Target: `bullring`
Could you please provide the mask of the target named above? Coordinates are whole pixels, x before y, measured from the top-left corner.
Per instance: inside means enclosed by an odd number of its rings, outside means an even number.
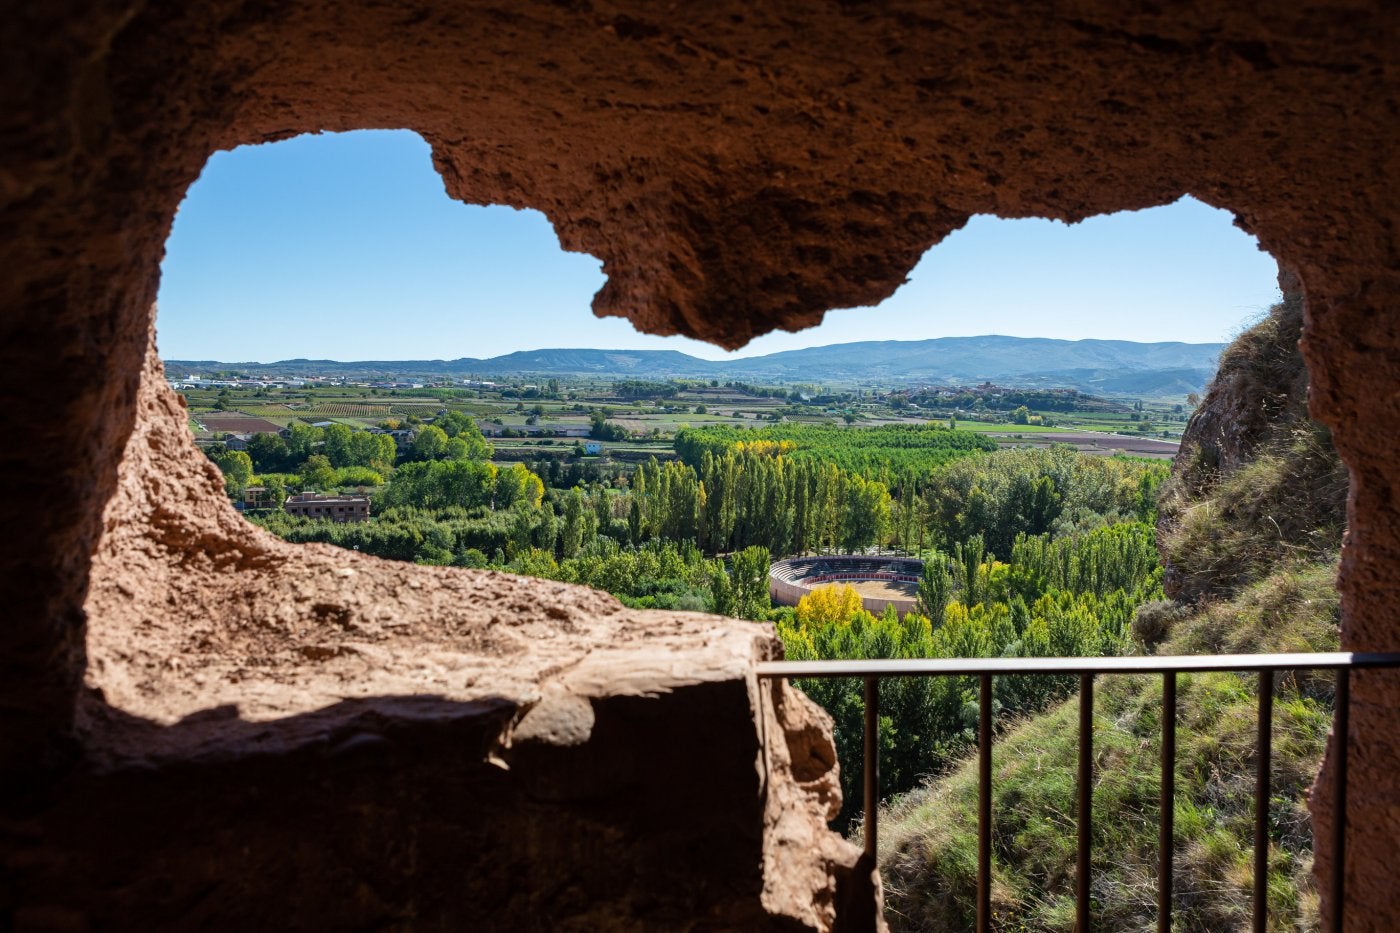
[[[790,558],[774,562],[769,573],[770,597],[776,605],[796,606],[801,598],[820,586],[849,585],[860,595],[863,608],[874,615],[880,615],[891,605],[901,615],[917,611],[917,588],[924,562],[915,559],[894,557],[888,558],[847,555],[833,555],[807,558]]]

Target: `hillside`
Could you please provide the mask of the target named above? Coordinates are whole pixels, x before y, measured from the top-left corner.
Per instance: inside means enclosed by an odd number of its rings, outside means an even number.
[[[939,338],[915,341],[869,341],[808,348],[734,360],[707,361],[676,351],[572,349],[546,349],[522,351],[487,359],[376,361],[286,360],[272,363],[166,360],[167,372],[242,371],[251,375],[466,376],[501,376],[517,374],[564,374],[643,378],[774,379],[788,381],[867,381],[972,384],[988,381],[1018,385],[1079,388],[1085,391],[1143,396],[1174,395],[1200,390],[1213,371],[1222,345],[980,336]]]
[[[1339,610],[1333,577],[1345,519],[1346,473],[1326,435],[1306,414],[1307,374],[1297,347],[1302,315],[1301,299],[1292,295],[1227,349],[1204,403],[1188,427],[1174,470],[1159,499],[1158,544],[1173,599],[1140,606],[1132,624],[1137,651],[1167,654],[1335,650]],[[1251,675],[1180,675],[1175,858],[1177,927],[1194,930],[1241,929],[1250,914],[1256,680]],[[994,912],[1019,924],[1005,929],[1066,930],[1073,926],[1075,699],[1054,710],[1012,725],[998,738],[994,760]],[[1095,820],[1093,882],[1098,922],[1105,930],[1149,929],[1155,921],[1157,793],[1161,691],[1158,678],[1104,677],[1095,704],[1096,812],[1114,817]],[[892,805],[882,820],[882,863],[892,929],[948,932],[969,928],[975,887],[976,772],[970,762]],[[1270,930],[1317,929],[1307,794],[1321,757],[1331,719],[1331,677],[1302,674],[1278,679],[1274,726],[1272,841],[1270,864]]]

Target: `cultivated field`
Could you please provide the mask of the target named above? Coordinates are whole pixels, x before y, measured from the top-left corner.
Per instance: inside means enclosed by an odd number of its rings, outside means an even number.
[[[444,408],[473,417],[508,461],[568,456],[591,425],[592,413],[599,411],[629,436],[605,444],[605,457],[629,460],[671,456],[671,440],[681,427],[722,426],[760,428],[783,424],[866,427],[955,421],[959,429],[985,434],[1006,447],[1068,443],[1087,453],[1171,458],[1188,414],[1181,400],[1087,399],[1084,411],[1034,412],[1053,424],[1011,424],[1011,411],[988,405],[967,410],[918,407],[880,389],[841,386],[823,387],[824,395],[811,396],[812,386],[804,387],[800,396],[788,387],[659,383],[655,397],[624,397],[616,381],[594,377],[557,380],[558,392],[540,390],[545,380],[518,379],[490,388],[466,389],[450,385],[421,389],[394,389],[347,385],[278,389],[185,389],[192,418],[206,429],[196,432],[203,440],[215,440],[223,434],[279,430],[295,420],[307,422],[335,421],[354,427],[402,427],[430,421]],[[229,411],[213,411],[216,402]]]

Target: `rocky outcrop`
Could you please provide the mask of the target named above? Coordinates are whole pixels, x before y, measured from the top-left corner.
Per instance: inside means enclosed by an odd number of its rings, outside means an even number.
[[[1284,299],[1265,318],[1238,336],[1221,355],[1217,371],[1198,410],[1194,412],[1182,436],[1181,447],[1173,471],[1186,484],[1199,489],[1230,474],[1250,461],[1260,446],[1288,431],[1307,418],[1308,372],[1299,347],[1304,321],[1304,297],[1295,276],[1281,272],[1279,277]]]
[[[1298,346],[1304,318],[1304,296],[1281,275],[1285,297],[1264,318],[1238,336],[1222,355],[1219,370],[1183,435],[1181,447],[1158,502],[1157,541],[1165,571],[1164,588],[1168,596],[1185,604],[1227,598],[1291,561],[1336,562],[1344,528],[1348,478],[1326,430],[1307,415],[1308,373]]]
[[[1340,577],[1347,648],[1396,648],[1400,554],[1400,458],[1391,425],[1400,423],[1400,239],[1394,120],[1400,101],[1394,45],[1400,9],[1375,0],[1336,4],[1124,4],[1100,0],[1031,8],[957,0],[934,8],[896,3],[655,5],[624,0],[338,3],[82,1],[13,3],[0,36],[0,269],[0,388],[5,486],[0,499],[0,774],[11,801],[55,794],[94,760],[118,764],[139,747],[98,712],[121,709],[148,723],[149,759],[217,746],[238,722],[283,723],[298,735],[338,689],[407,696],[446,682],[449,701],[477,702],[464,677],[486,668],[521,687],[512,705],[546,686],[550,668],[629,631],[640,660],[651,630],[675,657],[711,657],[697,646],[727,644],[750,659],[713,677],[731,682],[754,657],[742,629],[708,643],[700,618],[624,614],[599,597],[496,577],[330,561],[323,551],[285,551],[239,530],[207,476],[190,504],[129,507],[133,468],[198,479],[177,445],[131,446],[156,399],[138,394],[164,240],[179,201],[212,151],[314,131],[406,126],[425,135],[449,193],[466,201],[534,207],[549,215],[564,246],[600,257],[609,279],[593,307],[655,333],[684,333],[731,347],[772,329],[811,326],[829,307],[869,305],[892,293],[925,250],[977,213],[1070,219],[1169,202],[1186,192],[1232,211],[1307,287],[1303,349],[1311,370],[1311,407],[1352,469],[1349,534]],[[1400,856],[1396,757],[1384,741],[1357,742],[1352,901],[1379,930],[1400,924],[1400,900],[1389,868]],[[1400,680],[1372,673],[1356,679],[1356,737],[1388,736],[1400,711]],[[239,717],[220,729],[199,719],[236,698]],[[18,821],[5,831],[46,835],[48,823]],[[293,748],[278,725],[249,730]],[[163,785],[131,785],[135,807]],[[95,713],[83,678],[108,697]],[[174,780],[176,764],[143,773]],[[590,899],[616,890],[594,878]],[[228,827],[234,798],[217,798]],[[326,806],[343,790],[325,784]],[[198,890],[183,905],[197,917]]]

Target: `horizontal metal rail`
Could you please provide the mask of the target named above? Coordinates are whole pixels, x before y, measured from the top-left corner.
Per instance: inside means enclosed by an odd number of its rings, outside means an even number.
[[[879,680],[890,677],[971,676],[979,677],[977,932],[990,930],[992,795],[991,771],[993,678],[997,676],[1076,675],[1080,678],[1078,774],[1077,778],[1076,931],[1089,933],[1092,925],[1091,877],[1094,676],[1101,674],[1161,674],[1163,678],[1159,852],[1158,931],[1171,932],[1177,695],[1177,674],[1217,671],[1254,672],[1259,678],[1259,707],[1256,770],[1253,899],[1253,930],[1267,929],[1267,884],[1274,672],[1294,670],[1336,670],[1335,698],[1332,853],[1329,917],[1333,933],[1344,930],[1347,780],[1351,671],[1400,667],[1400,653],[1335,652],[1286,654],[1068,658],[885,659],[841,661],[779,661],[758,663],[756,673],[760,678],[861,678],[864,682],[864,854],[872,865],[877,864],[879,779],[878,742]]]
[[[1153,656],[918,659],[882,659],[835,661],[779,661],[761,662],[755,666],[759,677],[817,677],[976,676],[987,672],[995,676],[1045,674],[1089,674],[1283,670],[1400,667],[1400,654],[1341,652],[1319,653],[1192,656]]]

